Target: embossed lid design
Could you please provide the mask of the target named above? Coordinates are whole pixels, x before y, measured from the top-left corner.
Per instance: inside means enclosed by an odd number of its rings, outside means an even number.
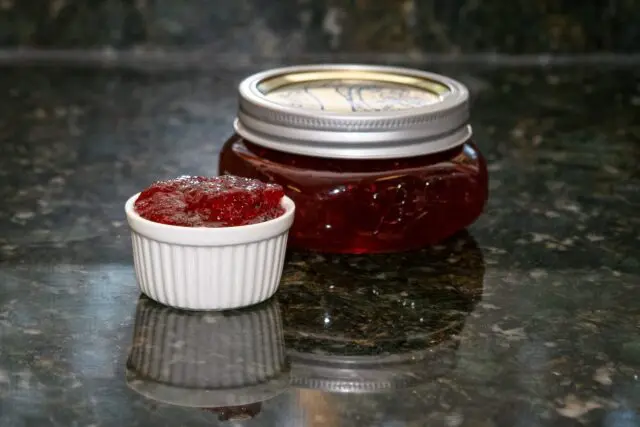
[[[317,157],[355,159],[376,159],[410,157],[443,151],[464,143],[472,134],[469,124],[469,93],[464,85],[445,76],[417,70],[393,67],[357,65],[310,65],[275,69],[252,75],[239,85],[240,98],[238,116],[234,124],[237,133],[257,144],[280,151]]]

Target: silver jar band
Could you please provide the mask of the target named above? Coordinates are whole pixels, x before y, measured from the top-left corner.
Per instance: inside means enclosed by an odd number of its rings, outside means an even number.
[[[439,134],[430,139],[426,139],[422,134],[416,139],[389,140],[390,132],[368,133],[344,133],[313,131],[315,139],[312,146],[306,139],[287,138],[282,136],[275,138],[273,132],[261,132],[257,129],[266,129],[273,130],[273,125],[262,124],[252,128],[245,126],[245,122],[235,119],[234,124],[235,131],[246,140],[267,148],[294,154],[325,158],[360,159],[380,159],[413,157],[431,154],[448,150],[465,143],[472,135],[472,129],[470,125],[466,125],[445,135]],[[284,134],[291,134],[295,137],[297,133],[288,131]],[[401,134],[406,135],[406,131],[396,131]]]

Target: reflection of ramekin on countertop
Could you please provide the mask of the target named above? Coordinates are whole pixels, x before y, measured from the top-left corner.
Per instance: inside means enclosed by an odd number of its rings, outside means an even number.
[[[255,224],[231,227],[210,228],[202,227],[186,227],[162,224],[147,220],[136,213],[134,205],[139,193],[126,201],[125,210],[132,235],[134,266],[141,291],[152,299],[172,307],[195,310],[223,310],[248,306],[264,301],[273,295],[277,289],[283,269],[288,232],[293,222],[295,206],[289,198],[283,197],[281,204],[285,210],[284,214],[274,219]]]
[[[160,305],[142,295],[138,303],[132,347],[127,362],[127,382],[132,389],[149,398],[174,405],[212,409],[255,404],[269,399],[286,390],[289,384],[289,368],[286,358],[280,313],[277,302],[272,300],[247,309],[216,313],[182,311]]]

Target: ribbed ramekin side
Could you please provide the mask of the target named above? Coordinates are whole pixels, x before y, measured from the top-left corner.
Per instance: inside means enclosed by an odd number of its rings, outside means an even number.
[[[223,310],[253,305],[269,298],[275,293],[281,277],[287,240],[287,231],[267,239],[246,244],[223,246],[186,246],[160,242],[149,238],[132,230],[132,236],[135,271],[141,291],[152,299],[169,306],[185,309],[200,310]]]

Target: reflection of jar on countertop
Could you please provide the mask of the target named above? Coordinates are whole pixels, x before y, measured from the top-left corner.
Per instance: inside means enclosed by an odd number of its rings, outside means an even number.
[[[290,234],[291,246],[326,252],[360,253],[389,252],[416,249],[442,240],[469,225],[482,213],[488,194],[488,181],[485,161],[470,138],[468,91],[462,84],[446,77],[421,71],[388,67],[323,65],[292,67],[259,73],[244,80],[240,86],[240,106],[235,126],[236,132],[225,145],[220,156],[219,172],[256,178],[281,184],[296,204],[296,218]]]

